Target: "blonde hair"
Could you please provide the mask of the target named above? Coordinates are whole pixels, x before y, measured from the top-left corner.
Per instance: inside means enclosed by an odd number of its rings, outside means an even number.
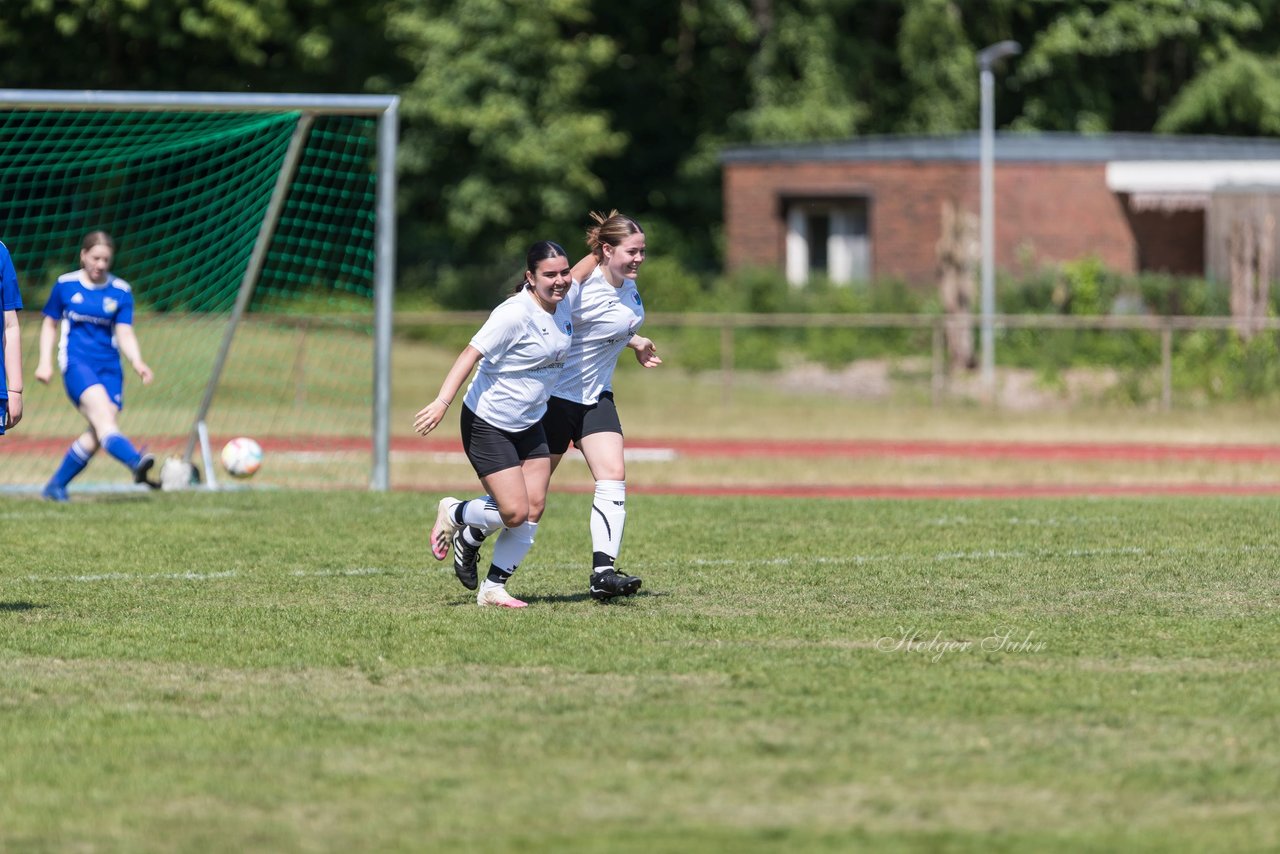
[[[603,261],[603,245],[615,247],[628,237],[638,233],[643,234],[644,230],[635,220],[620,213],[614,208],[608,215],[593,211],[589,215],[597,223],[586,230],[586,244],[598,261]]]

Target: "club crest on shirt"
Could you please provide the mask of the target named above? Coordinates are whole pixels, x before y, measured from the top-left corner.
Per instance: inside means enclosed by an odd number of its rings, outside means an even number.
[[[570,321],[566,321],[563,327],[566,334],[572,335],[572,324]]]
[[[110,314],[114,314],[118,308],[118,302],[115,298],[106,297],[103,301],[103,308],[105,313]]]
[[[640,296],[638,292],[632,292],[631,296],[633,300],[636,305],[642,305],[642,301]]]

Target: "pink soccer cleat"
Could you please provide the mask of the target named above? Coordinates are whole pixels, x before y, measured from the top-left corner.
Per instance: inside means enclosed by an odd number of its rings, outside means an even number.
[[[482,607],[495,606],[510,608],[522,608],[527,607],[527,603],[512,596],[506,591],[505,586],[497,584],[484,584],[477,595],[477,604]]]
[[[451,541],[457,526],[453,518],[453,511],[461,503],[457,498],[447,497],[439,501],[437,516],[430,537],[431,550],[434,558],[439,561],[443,561],[448,555]]]

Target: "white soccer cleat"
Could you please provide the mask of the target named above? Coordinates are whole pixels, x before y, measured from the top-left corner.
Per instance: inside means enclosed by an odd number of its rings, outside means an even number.
[[[437,516],[430,537],[431,550],[434,558],[439,561],[443,561],[448,555],[450,546],[454,533],[458,527],[454,521],[453,516],[454,509],[462,502],[454,497],[445,497],[439,502]]]
[[[482,607],[491,606],[510,608],[522,608],[527,607],[527,603],[512,596],[507,591],[505,586],[496,584],[484,584],[477,594],[477,604]]]

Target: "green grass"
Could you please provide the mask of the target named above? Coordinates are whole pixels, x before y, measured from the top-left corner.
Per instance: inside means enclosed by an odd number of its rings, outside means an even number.
[[[346,850],[887,851],[1270,850],[1280,844],[1280,639],[1276,498],[879,502],[633,497],[623,564],[647,580],[642,596],[606,607],[584,598],[587,496],[554,494],[534,550],[511,586],[532,605],[520,613],[478,609],[447,567],[424,557],[433,496],[251,492],[86,499],[64,507],[17,499],[0,501],[7,553],[0,578],[0,851]]]

